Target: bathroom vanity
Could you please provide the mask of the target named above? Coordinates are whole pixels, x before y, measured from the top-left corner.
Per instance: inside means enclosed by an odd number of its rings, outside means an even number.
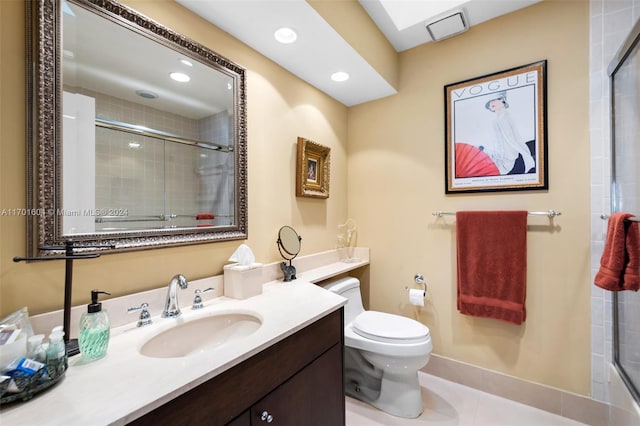
[[[337,419],[329,424],[344,424],[344,398],[342,383],[343,312],[344,299],[308,282],[299,281],[291,283],[272,282],[265,284],[261,295],[244,300],[219,297],[205,301],[204,309],[194,310],[183,308],[179,318],[153,317],[153,324],[137,328],[135,322],[113,329],[107,357],[86,364],[80,355],[70,358],[66,376],[59,384],[24,403],[13,404],[0,409],[0,421],[4,424],[18,425],[75,424],[89,425],[124,424],[223,424],[253,417],[258,409],[271,414],[273,424],[313,424],[314,410],[318,416],[317,424],[323,424],[328,412]],[[233,318],[241,316],[260,319],[260,326],[241,336],[225,335],[214,338],[215,342],[208,343],[209,334],[215,335],[219,328],[214,322],[203,323],[209,328],[198,333],[184,328],[188,325],[221,317]],[[151,352],[145,352],[148,341],[166,335],[171,339]],[[304,415],[305,421],[287,421],[286,415]],[[194,344],[194,349],[175,353],[176,347]],[[162,334],[176,329],[180,334]]]
[[[368,248],[360,253],[361,262],[341,263],[336,250],[298,258],[298,280],[286,283],[277,278],[278,264],[267,265],[262,294],[241,301],[222,296],[221,276],[190,281],[188,290],[179,290],[182,313],[178,318],[160,318],[157,294],[166,295],[166,288],[103,301],[112,319],[111,340],[106,358],[88,363],[83,362],[81,354],[70,358],[65,378],[51,389],[36,395],[32,400],[0,407],[0,423],[9,425],[122,425],[126,424],[147,425],[202,424],[225,425],[337,425],[344,424],[343,353],[344,331],[343,308],[347,300],[313,283],[368,265]],[[250,318],[250,331],[222,338],[223,344],[211,343],[225,326],[215,320],[220,318]],[[150,302],[153,324],[136,328],[136,315],[126,314],[127,306],[139,305],[143,301]],[[213,287],[217,289],[204,297],[204,309],[190,309],[194,289]],[[168,343],[149,350],[149,343],[160,336]],[[34,330],[45,329],[39,318],[34,318]],[[115,324],[119,313],[124,313],[125,323]],[[198,323],[204,325],[204,329],[188,328]],[[188,350],[174,352],[183,346],[194,346]]]
[[[344,424],[344,398],[342,382],[343,312],[344,299],[308,282],[297,281],[291,283],[273,282],[265,284],[261,295],[244,300],[219,297],[205,301],[204,309],[194,310],[183,308],[179,318],[153,317],[153,324],[137,328],[135,322],[113,329],[107,356],[97,361],[85,363],[80,355],[70,358],[66,376],[58,385],[26,402],[0,408],[0,423],[13,425],[84,425],[129,424],[224,424],[246,420],[246,424],[256,424],[256,410],[268,411],[274,424],[325,424],[327,413],[336,418],[330,424]],[[215,335],[219,328],[215,322],[202,323],[208,327],[199,333],[184,328],[188,325],[221,317],[231,318],[235,316],[258,318],[260,326],[241,336],[221,335],[208,342],[209,334]],[[158,345],[152,352],[145,352],[146,344],[161,335],[170,337],[166,344]],[[174,352],[184,345],[195,345],[192,350]],[[176,329],[180,334],[163,334]],[[295,417],[293,421],[287,421],[287,414]]]
[[[342,358],[343,336],[343,310],[339,309],[280,342],[136,420],[133,425],[150,425],[199,424],[244,426],[270,423],[277,425],[344,425],[343,362]]]

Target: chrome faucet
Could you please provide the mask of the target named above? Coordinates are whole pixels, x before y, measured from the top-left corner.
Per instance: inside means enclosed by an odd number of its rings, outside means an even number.
[[[186,278],[181,274],[176,274],[171,280],[168,287],[166,299],[164,309],[160,317],[167,318],[179,317],[181,313],[178,302],[178,295],[177,297],[178,290],[177,285],[182,289],[186,289],[188,286],[188,282]]]

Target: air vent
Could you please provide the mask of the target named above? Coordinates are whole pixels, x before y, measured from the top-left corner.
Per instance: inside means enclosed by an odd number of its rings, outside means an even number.
[[[467,22],[462,11],[457,11],[452,14],[447,15],[427,24],[426,23],[426,28],[433,41],[439,41],[462,33],[468,30]]]

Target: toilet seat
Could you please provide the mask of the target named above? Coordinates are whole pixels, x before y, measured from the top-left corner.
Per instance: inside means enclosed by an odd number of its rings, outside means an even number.
[[[352,326],[355,333],[361,336],[375,341],[400,344],[405,343],[417,343],[424,342],[429,336],[429,328],[417,321],[402,316],[375,311],[364,311],[353,320]]]

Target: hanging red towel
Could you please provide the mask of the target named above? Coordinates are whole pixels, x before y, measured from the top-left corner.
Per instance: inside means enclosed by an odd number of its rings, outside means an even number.
[[[601,259],[601,266],[594,279],[594,284],[604,289],[612,291],[630,290],[637,291],[640,287],[640,234],[637,222],[626,220],[634,215],[628,213],[614,213],[609,218],[605,245]]]
[[[212,213],[197,213],[196,218],[196,220],[207,220],[214,219],[214,214]]]
[[[492,318],[518,324],[524,323],[526,316],[525,304],[526,290],[526,255],[527,211],[467,211],[456,213],[457,261],[457,276],[458,309],[462,314]]]

